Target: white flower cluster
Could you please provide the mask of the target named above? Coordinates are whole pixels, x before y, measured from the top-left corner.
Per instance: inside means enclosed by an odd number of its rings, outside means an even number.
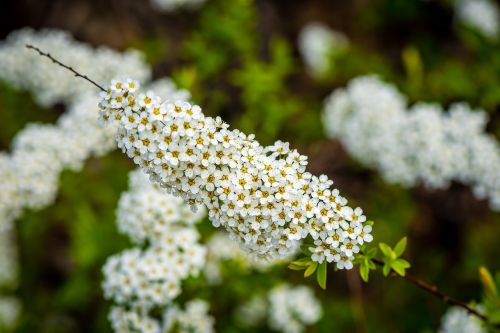
[[[0,47],[0,80],[6,82],[15,87],[31,91],[40,105],[49,106],[59,102],[66,102],[95,90],[93,86],[81,79],[75,79],[74,75],[67,70],[55,65],[48,59],[43,59],[34,51],[26,48],[25,44],[31,44],[44,50],[50,50],[50,54],[62,62],[69,65],[99,82],[106,82],[119,75],[132,76],[142,81],[151,77],[151,69],[144,62],[141,54],[136,51],[128,51],[120,53],[104,47],[95,49],[84,43],[77,42],[67,32],[56,30],[42,30],[38,32],[28,28],[12,32]]]
[[[159,11],[166,12],[172,12],[177,11],[182,8],[183,9],[196,9],[200,7],[206,0],[151,0],[153,7]]]
[[[92,92],[96,89],[82,80],[76,79],[67,71],[54,65],[47,59],[43,59],[33,51],[26,49],[25,44],[29,43],[50,51],[53,55],[97,79],[106,81],[120,74],[136,75],[139,80],[145,81],[150,78],[151,68],[142,61],[142,57],[137,52],[129,52],[122,54],[103,48],[95,50],[85,44],[76,42],[65,32],[50,30],[35,32],[29,29],[24,29],[13,33],[0,46],[0,79],[13,86],[29,90],[40,104],[47,106],[63,101],[69,110],[53,125],[30,124],[14,138],[12,154],[0,153],[0,231],[0,280],[14,280],[17,273],[16,267],[15,244],[12,244],[12,223],[22,212],[23,208],[42,208],[52,203],[56,195],[59,174],[64,168],[78,170],[89,156],[98,156],[106,153],[116,147],[113,138],[115,130],[101,127],[96,119],[98,95]],[[173,99],[187,99],[190,95],[185,91],[176,91],[172,83],[166,79],[161,79],[151,85]]]
[[[364,223],[366,219],[360,208],[353,209],[347,206],[347,200],[339,194],[338,189],[329,189],[333,182],[324,175],[317,177],[305,171],[308,159],[294,150],[290,150],[288,143],[278,142],[271,146],[263,147],[255,140],[253,135],[246,135],[237,130],[229,130],[227,125],[219,118],[215,119],[203,116],[200,107],[184,102],[163,101],[152,92],[137,94],[138,82],[128,79],[123,81],[113,80],[107,91],[101,94],[100,119],[104,124],[116,126],[118,130],[116,137],[119,147],[149,174],[152,181],[157,183],[190,204],[203,204],[209,209],[209,217],[215,227],[224,227],[246,252],[258,257],[273,258],[286,256],[303,239],[310,235],[314,240],[312,260],[334,262],[338,268],[351,268],[355,253],[359,252],[361,244],[371,241],[371,227]]]
[[[266,260],[256,257],[250,257],[246,255],[236,243],[229,238],[227,232],[215,232],[206,243],[207,251],[207,261],[204,270],[204,274],[208,283],[215,285],[221,283],[223,279],[223,274],[221,270],[221,265],[225,262],[229,261],[237,264],[245,270],[255,269],[260,271],[264,271],[275,265],[286,262],[289,262],[299,249],[297,248],[290,252],[289,256],[285,258],[276,258],[273,260]]]
[[[272,329],[286,333],[299,333],[304,331],[305,326],[316,323],[322,315],[322,310],[321,305],[315,297],[311,288],[304,286],[293,287],[287,284],[276,287],[268,293],[268,297],[270,306],[269,313],[269,325]]]
[[[176,333],[211,333],[215,332],[214,328],[215,320],[208,314],[209,306],[205,301],[199,300],[192,300],[186,304],[184,312],[177,307],[172,307],[165,313],[164,318],[165,325],[164,332],[170,332],[173,327],[176,327]]]
[[[117,305],[113,307],[109,317],[115,332],[120,333],[153,333],[168,332],[172,320],[189,323],[190,315],[192,324],[200,327],[199,333],[206,332],[207,321],[199,317],[207,309],[197,311],[194,304],[186,313],[177,310],[172,301],[181,293],[181,282],[189,276],[196,275],[205,264],[206,249],[198,243],[199,236],[193,225],[204,217],[203,208],[194,213],[181,199],[168,194],[157,185],[151,184],[146,176],[139,169],[130,173],[129,191],[123,194],[120,200],[117,214],[118,218],[117,223],[120,230],[129,236],[138,246],[109,258],[103,269],[104,275],[103,287],[106,298],[113,300]],[[150,314],[155,311],[166,311],[165,316],[168,320],[159,321]],[[176,309],[178,316],[173,316],[172,306]]]
[[[480,320],[472,315],[468,314],[464,309],[457,307],[451,307],[446,313],[441,320],[441,326],[438,333],[486,333],[486,329],[481,326]]]
[[[487,37],[493,39],[497,39],[500,32],[500,8],[496,2],[489,0],[456,0],[455,5],[456,15],[459,22],[465,25],[473,28],[477,30]]]
[[[318,22],[311,22],[302,28],[299,34],[298,41],[298,47],[306,67],[311,75],[316,77],[324,75],[330,68],[333,55],[342,51],[348,47],[349,42],[347,38],[343,33],[335,31],[322,23]]]
[[[186,303],[186,309],[183,311],[177,306],[170,307],[163,316],[162,320],[163,324],[156,319],[148,316],[143,313],[132,310],[127,310],[121,307],[113,307],[109,316],[114,332],[119,333],[211,333],[215,332],[214,327],[215,320],[208,313],[209,306],[206,302],[199,300],[193,300]]]
[[[191,275],[196,275],[205,263],[205,248],[197,243],[199,235],[191,225],[202,218],[203,214],[193,214],[181,199],[173,197],[157,186],[151,184],[146,176],[138,170],[131,173],[130,190],[121,197],[117,215],[119,229],[130,236],[133,241],[140,245],[147,245],[146,250],[136,247],[109,258],[103,269],[104,276],[103,288],[107,299],[112,299],[119,304],[132,306],[147,311],[155,307],[161,307],[170,303],[181,291],[181,281]]]
[[[497,141],[485,131],[487,116],[485,112],[478,110],[471,110],[467,104],[453,104],[446,113],[439,105],[421,103],[408,108],[405,98],[393,87],[372,76],[355,78],[346,88],[335,91],[325,102],[323,120],[328,137],[339,139],[350,154],[363,163],[379,170],[387,181],[409,187],[422,183],[431,188],[446,188],[453,179],[470,185],[477,198],[489,198],[491,207],[496,210],[500,210],[500,149]]]
[[[78,170],[88,156],[104,154],[113,148],[113,130],[104,130],[95,119],[97,95],[92,92],[96,89],[82,80],[77,80],[66,70],[53,65],[48,59],[42,59],[38,54],[26,48],[24,44],[33,44],[48,50],[60,59],[102,80],[107,80],[122,73],[134,73],[142,81],[149,79],[151,70],[141,59],[138,53],[132,52],[122,54],[103,48],[95,50],[85,44],[76,42],[65,32],[50,30],[35,32],[29,29],[23,29],[12,33],[0,46],[0,79],[13,86],[30,90],[41,105],[51,105],[57,102],[66,102],[68,110],[55,125],[32,124],[18,134],[14,140],[11,155],[0,154],[0,181],[3,190],[0,194],[0,216],[4,216],[6,220],[15,220],[24,208],[42,208],[53,202],[57,189],[59,173],[66,168]]]

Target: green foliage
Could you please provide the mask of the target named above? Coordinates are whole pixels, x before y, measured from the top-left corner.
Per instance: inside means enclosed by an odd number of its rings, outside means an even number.
[[[380,243],[379,247],[383,255],[383,273],[385,277],[392,271],[404,277],[406,269],[410,267],[410,263],[403,259],[399,258],[403,253],[406,247],[407,240],[405,236],[395,245],[394,249],[384,243]]]
[[[484,312],[488,319],[490,323],[494,326],[500,325],[500,295],[498,294],[498,290],[500,287],[500,275],[497,274],[496,282],[492,275],[486,267],[482,266],[479,269],[479,278],[481,282],[483,289],[483,298],[481,303],[484,308]]]
[[[316,272],[317,281],[319,285],[322,289],[326,289],[327,277],[327,262],[325,261],[323,261],[319,266]]]
[[[361,277],[364,282],[368,282],[369,278],[369,274],[370,270],[376,270],[376,266],[373,260],[375,257],[377,253],[377,248],[370,248],[365,254],[358,256],[356,262],[359,263],[359,269],[360,275]]]

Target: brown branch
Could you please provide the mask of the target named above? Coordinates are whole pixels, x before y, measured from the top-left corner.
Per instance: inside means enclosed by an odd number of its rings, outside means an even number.
[[[89,82],[98,88],[102,91],[106,90],[100,85],[91,79],[87,76],[79,73],[71,67],[62,63],[56,59],[50,54],[44,52],[38,48],[32,45],[28,44],[26,44],[26,48],[34,50],[36,52],[40,55],[48,58],[54,63],[70,71],[74,74],[75,77],[79,77]]]
[[[428,293],[440,299],[445,303],[451,305],[459,306],[465,310],[470,314],[476,316],[485,322],[489,324],[489,319],[484,315],[469,306],[464,302],[457,299],[449,296],[438,290],[436,286],[431,285],[419,279],[412,275],[407,273],[403,276],[399,275],[393,270],[391,270],[391,275],[396,276],[408,281]],[[384,266],[384,262],[381,260],[372,257],[372,262],[380,266]]]

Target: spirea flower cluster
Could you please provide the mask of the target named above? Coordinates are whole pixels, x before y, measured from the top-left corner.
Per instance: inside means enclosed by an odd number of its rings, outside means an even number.
[[[456,0],[455,5],[456,16],[458,21],[463,24],[477,30],[485,36],[492,39],[497,39],[500,32],[500,8],[496,2],[489,0]]]
[[[486,333],[486,331],[481,325],[480,320],[476,317],[467,313],[464,309],[457,307],[451,307],[446,313],[441,320],[441,325],[438,333]]]
[[[33,44],[44,50],[50,50],[51,55],[62,62],[76,68],[98,82],[105,82],[119,75],[132,76],[143,82],[151,77],[151,68],[144,63],[142,55],[136,51],[127,51],[123,53],[119,53],[108,48],[103,47],[95,49],[84,43],[77,42],[67,33],[63,31],[46,29],[38,32],[28,28],[12,32],[0,47],[0,62],[3,66],[0,70],[0,80],[6,82],[15,87],[28,90],[32,93],[40,105],[49,106],[59,102],[66,102],[95,90],[93,86],[81,79],[75,79],[74,75],[66,69],[56,66],[48,59],[41,59],[38,54],[26,48],[26,44]]]
[[[328,137],[339,139],[350,154],[360,161],[379,170],[387,181],[409,187],[422,183],[431,188],[446,188],[452,180],[470,185],[478,198],[488,198],[493,209],[500,210],[500,149],[497,141],[484,130],[488,119],[486,113],[480,110],[471,110],[467,103],[453,104],[446,113],[439,105],[420,103],[408,108],[405,98],[394,87],[383,82],[376,77],[369,76],[355,79],[349,83],[347,88],[334,91],[327,99],[324,108],[323,121]]]
[[[343,33],[335,31],[322,23],[318,22],[311,22],[302,28],[298,38],[298,46],[300,53],[308,71],[311,75],[316,77],[324,75],[328,70],[330,68],[333,55],[347,48],[349,43],[347,38]]]
[[[101,80],[108,80],[120,74],[136,75],[138,79],[145,82],[150,78],[151,69],[143,60],[139,53],[132,51],[123,54],[103,48],[96,50],[83,43],[76,42],[65,32],[54,30],[45,30],[37,32],[27,28],[13,33],[0,46],[0,79],[10,85],[30,91],[41,105],[49,106],[59,102],[66,103],[67,110],[55,125],[30,124],[14,138],[11,154],[0,153],[0,229],[2,235],[0,242],[1,249],[0,254],[0,279],[12,281],[16,277],[15,246],[12,241],[12,223],[22,212],[24,208],[38,209],[47,206],[53,202],[57,193],[59,173],[64,169],[79,170],[87,157],[103,155],[116,147],[113,139],[115,130],[100,126],[95,116],[97,112],[96,104],[98,99],[93,87],[86,82],[77,80],[68,71],[53,65],[48,59],[44,60],[31,50],[26,49],[25,44],[29,43],[51,51],[55,56]],[[166,95],[176,99],[189,99],[189,94],[185,91],[177,91],[169,79],[161,79],[151,85]]]
[[[320,304],[309,287],[303,286],[293,287],[287,284],[276,287],[269,292],[268,296],[270,308],[269,309],[269,327],[277,331],[285,333],[299,333],[303,332],[306,326],[316,323],[322,315],[322,309]]]
[[[227,125],[219,118],[205,117],[198,106],[183,102],[163,101],[152,92],[138,93],[139,83],[133,80],[113,80],[107,91],[101,94],[100,117],[102,124],[116,126],[118,130],[116,137],[119,147],[149,174],[152,181],[159,184],[191,205],[202,204],[208,208],[210,220],[215,227],[224,227],[246,252],[258,257],[273,258],[286,256],[303,239],[310,235],[314,240],[312,260],[334,262],[338,268],[351,268],[354,254],[360,251],[359,246],[372,240],[370,233],[371,227],[364,223],[366,219],[360,208],[353,209],[347,206],[347,200],[339,194],[338,189],[329,189],[333,182],[324,175],[317,177],[305,171],[308,158],[290,149],[288,143],[278,141],[273,146],[263,147],[255,140],[253,135],[246,135],[237,130],[229,130]]]
[[[77,80],[66,70],[53,65],[49,60],[40,59],[39,55],[25,47],[26,44],[33,44],[51,51],[56,56],[73,66],[86,71],[100,79],[107,80],[121,73],[134,73],[142,81],[150,78],[150,69],[136,51],[122,54],[103,48],[95,50],[85,44],[74,41],[67,33],[55,30],[44,30],[39,33],[27,28],[12,33],[0,46],[0,79],[12,86],[29,90],[43,106],[51,105],[57,102],[65,102],[69,109],[55,125],[32,124],[18,134],[14,140],[11,155],[0,153],[0,181],[3,190],[0,194],[0,215],[9,220],[16,219],[24,207],[39,208],[46,206],[52,202],[57,190],[59,173],[66,168],[77,170],[81,167],[84,160],[90,156],[103,154],[113,148],[113,130],[102,128],[95,119],[97,97],[93,92],[94,88],[82,80]]]
[[[171,303],[181,292],[181,282],[189,276],[198,274],[205,262],[205,248],[198,243],[199,235],[192,225],[203,217],[202,213],[192,213],[180,199],[171,196],[158,186],[150,184],[146,176],[139,170],[131,173],[130,190],[121,197],[117,213],[119,229],[130,236],[133,241],[147,248],[136,247],[109,258],[103,269],[104,277],[103,287],[106,298],[111,299],[121,305],[127,305],[146,313],[150,310],[157,307],[163,307]]]
[[[206,0],[151,0],[152,6],[159,11],[166,12],[174,12],[181,9],[196,9],[200,7]]]

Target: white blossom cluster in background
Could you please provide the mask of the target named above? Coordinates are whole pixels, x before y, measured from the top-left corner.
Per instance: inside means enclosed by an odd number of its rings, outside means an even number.
[[[266,271],[271,267],[285,262],[289,262],[298,250],[298,247],[295,251],[291,251],[289,257],[285,258],[277,258],[273,260],[267,260],[256,258],[252,258],[245,254],[237,244],[228,237],[227,233],[223,232],[215,232],[205,244],[207,248],[207,261],[204,270],[204,274],[208,283],[212,285],[219,284],[223,281],[223,274],[221,271],[221,266],[225,262],[230,261],[239,265],[245,269],[253,269],[261,271]]]
[[[163,318],[165,324],[164,333],[169,332],[174,326],[176,329],[175,333],[210,333],[215,332],[214,327],[215,322],[214,318],[209,315],[209,305],[205,301],[199,300],[193,300],[186,303],[185,310],[183,310],[175,306],[168,309]]]
[[[159,11],[166,12],[173,12],[177,11],[181,9],[196,9],[200,7],[206,0],[151,0],[153,7]]]
[[[26,48],[25,44],[31,44],[43,50],[48,50],[53,57],[87,75],[97,82],[107,82],[112,78],[120,75],[133,76],[142,81],[149,79],[151,75],[151,69],[144,62],[142,54],[137,51],[128,51],[120,53],[105,47],[95,49],[84,43],[75,41],[69,33],[62,31],[49,29],[37,31],[26,28],[11,33],[0,47],[0,62],[2,66],[0,73],[0,80],[8,83],[13,86],[30,91],[42,106],[50,106],[59,102],[68,102],[89,92],[95,91],[95,87],[83,80],[75,78],[73,74],[66,69],[55,65],[48,59],[43,59],[34,51]]]
[[[276,331],[286,333],[299,333],[304,331],[306,326],[314,324],[321,318],[322,314],[321,304],[315,297],[312,288],[305,286],[292,286],[288,284],[284,284],[273,288],[266,295],[258,294],[254,296],[249,300],[238,307],[235,312],[235,316],[239,323],[249,328],[255,328],[261,325],[267,316],[267,322],[270,328]]]
[[[311,288],[304,286],[298,286],[294,287],[286,284],[276,287],[268,293],[269,305],[269,327],[277,331],[285,333],[299,333],[304,331],[305,326],[314,324],[322,317],[322,310],[321,305],[315,297]]]
[[[446,113],[441,106],[436,104],[420,103],[408,108],[405,98],[394,87],[373,76],[367,76],[353,79],[346,88],[334,91],[327,99],[324,107],[323,122],[328,136],[340,140],[351,155],[366,165],[376,168],[388,182],[410,187],[422,183],[431,188],[446,188],[452,180],[458,181],[471,186],[477,198],[488,198],[492,209],[500,210],[500,149],[497,141],[484,130],[488,119],[484,111],[471,109],[466,103],[453,104]]]
[[[360,208],[353,209],[347,206],[347,200],[339,194],[337,189],[329,189],[333,182],[324,175],[318,177],[306,172],[307,158],[290,149],[288,143],[278,141],[273,146],[263,147],[255,140],[253,135],[246,135],[237,130],[229,130],[227,125],[219,118],[204,117],[200,107],[184,102],[163,101],[151,91],[146,94],[138,93],[138,81],[128,80],[113,80],[107,91],[101,94],[100,117],[103,124],[118,127],[116,138],[120,148],[149,174],[152,181],[159,184],[192,205],[203,204],[208,208],[210,220],[215,227],[223,227],[229,232],[231,239],[237,241],[245,252],[257,257],[268,258],[285,257],[296,247],[298,242],[310,235],[314,240],[312,260],[334,262],[339,269],[350,269],[353,265],[354,254],[360,252],[360,245],[372,240],[371,226],[365,224],[366,218]]]
[[[150,79],[150,69],[136,51],[121,54],[106,48],[94,49],[85,44],[74,41],[67,33],[55,30],[44,30],[37,32],[30,29],[22,29],[11,34],[0,46],[0,79],[12,86],[29,90],[41,105],[48,106],[64,101],[69,110],[58,120],[57,124],[30,124],[14,138],[11,155],[0,154],[0,183],[3,190],[0,194],[0,215],[9,220],[17,219],[23,208],[42,208],[53,202],[57,190],[59,173],[64,169],[78,170],[86,158],[93,155],[100,155],[113,149],[112,130],[103,130],[95,120],[97,95],[94,87],[87,82],[75,78],[70,72],[53,64],[50,60],[41,58],[38,54],[26,48],[24,44],[32,44],[50,51],[57,58],[100,80],[106,80],[114,76],[127,73],[137,75],[139,80],[144,81]]]
[[[441,319],[441,325],[438,333],[486,333],[486,329],[483,328],[479,319],[476,317],[467,313],[467,311],[461,308],[457,307],[451,307]]]
[[[205,264],[206,249],[198,243],[199,236],[193,225],[204,217],[204,211],[201,207],[195,214],[181,199],[168,194],[159,186],[150,183],[148,177],[139,170],[131,172],[129,189],[120,199],[117,215],[117,223],[120,231],[126,234],[136,243],[136,247],[109,258],[103,269],[104,274],[103,289],[106,298],[116,302],[109,317],[116,333],[135,332],[168,332],[173,320],[178,321],[179,325],[198,329],[191,332],[210,332],[214,322],[207,314],[208,308],[201,303],[195,302],[189,304],[184,312],[179,310],[172,302],[181,292],[181,282],[189,276],[197,275]],[[162,322],[152,317],[153,311],[165,311],[165,318]]]
[[[500,9],[497,3],[491,0],[455,0],[455,10],[457,19],[460,23],[475,29],[487,37],[493,39],[497,39],[500,32]]]
[[[56,196],[59,174],[64,169],[78,170],[82,167],[84,160],[91,156],[103,155],[116,147],[113,139],[114,130],[101,127],[96,118],[98,97],[93,86],[83,80],[77,79],[68,71],[58,67],[24,46],[28,43],[49,51],[59,59],[99,80],[106,81],[119,74],[134,75],[142,82],[147,82],[150,78],[151,69],[142,59],[139,53],[132,51],[122,54],[105,48],[93,49],[86,44],[74,41],[66,32],[51,30],[36,32],[30,29],[24,29],[12,33],[6,40],[0,43],[0,80],[15,87],[28,90],[34,95],[37,102],[44,106],[48,106],[58,103],[65,103],[67,110],[60,118],[56,124],[30,124],[14,138],[10,155],[4,152],[0,153],[0,231],[0,280],[11,280],[17,276],[15,247],[13,243],[12,224],[25,208],[42,208],[52,203]],[[167,79],[161,79],[150,85],[173,99],[189,99],[189,92],[175,90],[175,86]],[[4,313],[17,313],[17,310]]]
[[[298,41],[298,48],[307,69],[312,76],[319,77],[325,74],[330,69],[332,58],[335,54],[345,50],[348,46],[349,42],[347,38],[342,32],[334,31],[324,24],[319,22],[310,22],[302,28],[299,34]]]

